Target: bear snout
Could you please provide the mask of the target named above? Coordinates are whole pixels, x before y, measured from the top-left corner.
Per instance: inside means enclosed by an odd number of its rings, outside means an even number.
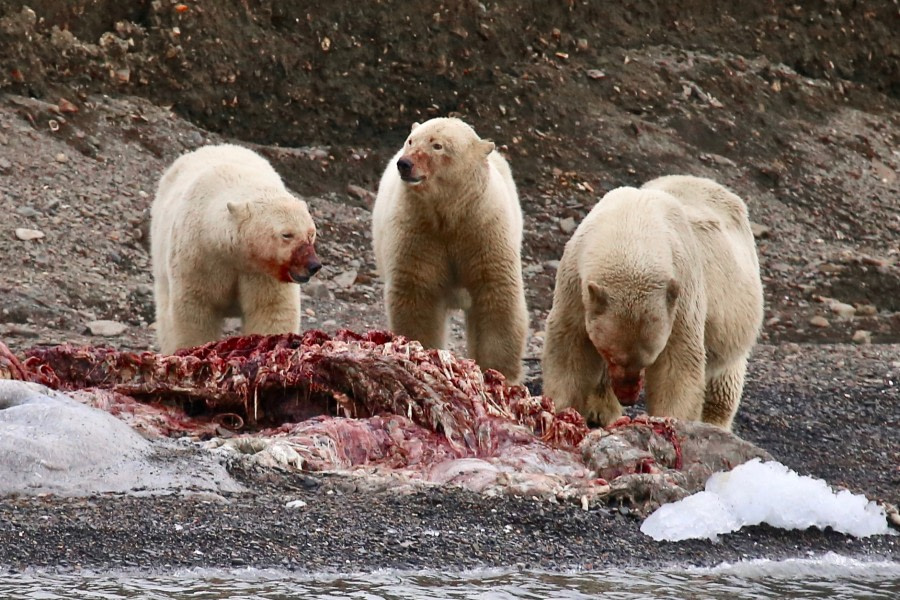
[[[612,377],[611,386],[614,393],[621,404],[625,406],[631,406],[638,402],[639,395],[643,387],[643,372],[637,375],[630,375],[620,378]]]
[[[397,162],[397,167],[401,177],[405,178],[410,176],[412,172],[413,166],[414,166],[412,160],[404,156],[400,158]]]
[[[415,174],[416,163],[409,156],[402,156],[397,162],[397,167],[401,180],[407,183],[414,185],[421,183],[424,179],[424,176]]]
[[[643,387],[644,373],[644,369],[637,369],[626,367],[611,361],[607,360],[610,380],[610,384],[614,393],[622,405],[627,406],[635,404]]]
[[[309,281],[311,277],[321,270],[323,266],[319,260],[314,247],[312,244],[302,244],[293,252],[287,274],[290,281],[297,283],[305,283]]]

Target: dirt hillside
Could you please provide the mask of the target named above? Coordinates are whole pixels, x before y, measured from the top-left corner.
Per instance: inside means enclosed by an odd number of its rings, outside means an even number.
[[[733,188],[747,201],[755,227],[766,293],[766,327],[749,366],[748,384],[734,430],[797,470],[897,503],[900,486],[900,130],[900,6],[896,0],[824,0],[799,3],[679,0],[400,3],[396,1],[156,0],[0,0],[0,214],[0,338],[14,350],[72,341],[141,350],[155,348],[146,214],[162,170],[182,152],[223,140],[249,145],[269,157],[294,190],[308,199],[319,229],[319,253],[326,267],[304,290],[304,328],[361,330],[384,326],[381,291],[371,250],[369,209],[379,176],[413,122],[439,115],[459,115],[496,142],[510,160],[525,212],[524,267],[531,318],[528,385],[539,390],[542,335],[562,248],[581,219],[607,190],[675,172],[709,176]],[[850,543],[838,534],[788,534],[764,529],[729,538],[730,552],[709,544],[653,546],[620,515],[456,496],[444,505],[463,522],[496,531],[496,514],[527,522],[520,538],[479,549],[466,534],[455,548],[439,547],[431,554],[391,543],[365,565],[506,564],[556,548],[550,564],[577,564],[576,554],[608,561],[612,539],[624,547],[618,559],[648,555],[709,563],[752,556],[793,556],[811,549],[888,553],[889,540]],[[20,520],[39,532],[23,538],[18,525],[7,527],[10,561],[20,564],[131,564],[197,564],[193,540],[173,549],[168,524],[184,507],[181,499],[103,500],[111,507],[37,499],[11,504],[7,524]],[[328,516],[317,521],[347,525],[321,535],[348,545],[312,544],[301,565],[334,564],[383,535],[383,522],[407,523],[411,513],[433,518],[432,496],[375,502],[360,495],[358,512],[322,493],[315,502]],[[254,498],[256,528],[213,527],[202,532],[209,564],[249,564],[213,554],[227,548],[263,566],[256,544],[284,543],[284,524]],[[122,534],[107,558],[95,558],[97,530],[111,521]],[[243,524],[249,514],[242,503],[231,513]],[[143,545],[155,540],[160,552],[148,558]],[[310,521],[296,521],[298,530],[308,534]],[[70,523],[80,523],[74,546]]]

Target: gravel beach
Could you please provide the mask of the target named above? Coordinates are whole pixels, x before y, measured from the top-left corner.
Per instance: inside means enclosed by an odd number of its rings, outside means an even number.
[[[0,212],[7,216],[0,228],[0,339],[14,351],[67,342],[139,350],[154,349],[154,307],[147,241],[148,209],[162,170],[183,152],[221,140],[244,144],[266,155],[292,189],[308,200],[319,231],[317,245],[324,268],[303,290],[304,328],[365,330],[385,327],[379,280],[371,249],[370,210],[379,175],[414,121],[455,113],[496,142],[510,161],[525,212],[523,263],[531,319],[527,384],[534,393],[541,389],[539,361],[558,259],[575,226],[606,191],[673,172],[713,177],[746,199],[754,223],[766,296],[765,329],[750,362],[747,385],[733,431],[795,470],[886,502],[900,504],[900,41],[896,2],[833,2],[818,6],[757,7],[728,0],[712,12],[684,1],[650,9],[636,2],[604,9],[568,1],[530,10],[513,3],[415,6],[337,0],[313,11],[273,1],[202,3],[85,1],[0,2]],[[702,565],[753,558],[805,557],[830,552],[867,559],[900,560],[900,536],[853,539],[831,531],[783,531],[760,525],[707,542],[656,543],[639,531],[641,521],[624,508],[550,504],[526,498],[487,498],[449,488],[404,495],[360,490],[352,478],[247,469],[236,463],[230,473],[249,490],[241,493],[91,497],[9,496],[0,500],[0,568],[18,571],[30,567],[98,569],[249,566],[337,572],[393,568],[455,569],[480,566],[568,567]],[[462,319],[453,318],[454,350],[461,350]]]

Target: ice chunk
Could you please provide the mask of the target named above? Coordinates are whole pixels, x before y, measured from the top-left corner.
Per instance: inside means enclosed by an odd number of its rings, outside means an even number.
[[[641,527],[641,531],[657,540],[678,541],[686,539],[705,538],[716,540],[718,534],[739,529],[742,525],[732,508],[723,502],[722,498],[716,494],[708,491],[702,491],[676,502],[663,505],[648,518]]]
[[[884,509],[864,496],[845,491],[835,492],[825,481],[800,475],[778,462],[753,459],[727,472],[714,473],[707,482],[705,490],[675,503],[664,505],[648,517],[641,526],[641,531],[658,541],[674,541],[704,538],[715,540],[718,534],[735,531],[746,525],[765,523],[785,529],[832,528],[837,531],[859,537],[893,533],[888,526]]]
[[[167,440],[150,442],[123,422],[107,412],[87,406],[67,395],[36,384],[19,381],[0,380],[0,495],[52,493],[62,495],[81,496],[96,493],[167,493],[183,490],[242,491],[243,487],[231,478],[222,464],[201,454],[192,447]]]

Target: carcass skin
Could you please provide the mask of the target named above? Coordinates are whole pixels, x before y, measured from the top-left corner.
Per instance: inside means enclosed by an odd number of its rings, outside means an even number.
[[[502,375],[445,351],[423,349],[421,345],[387,332],[338,332],[333,338],[317,330],[303,334],[235,337],[169,355],[123,352],[103,348],[63,346],[29,349],[22,362],[0,343],[0,377],[29,380],[70,394],[81,401],[114,414],[148,436],[191,436],[216,452],[242,457],[262,465],[363,475],[373,488],[412,489],[420,485],[457,485],[485,494],[517,494],[557,500],[575,499],[585,504],[618,498],[643,512],[701,489],[710,473],[732,468],[754,457],[770,458],[767,453],[718,428],[700,423],[651,418],[621,419],[608,428],[590,431],[580,414],[570,409],[556,413],[550,398],[530,395],[525,386],[507,386]]]

